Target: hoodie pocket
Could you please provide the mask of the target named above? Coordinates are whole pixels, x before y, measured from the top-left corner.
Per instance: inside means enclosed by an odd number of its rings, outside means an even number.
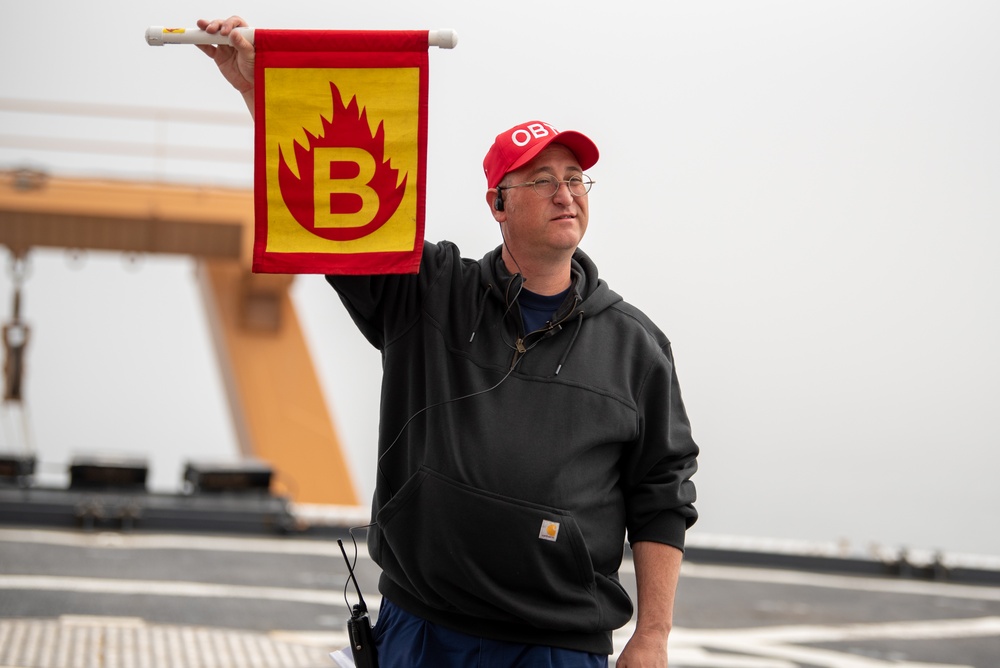
[[[380,548],[381,566],[386,575],[432,607],[449,612],[506,622],[514,622],[584,632],[602,631],[602,612],[596,596],[595,574],[581,531],[570,514],[558,509],[504,497],[461,484],[423,466],[376,516],[385,543]]]

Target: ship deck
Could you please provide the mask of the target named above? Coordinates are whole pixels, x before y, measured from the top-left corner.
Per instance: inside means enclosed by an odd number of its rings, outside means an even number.
[[[353,588],[346,590],[347,570],[336,539],[343,538],[349,554],[355,553],[345,516],[322,523],[291,511],[282,523],[267,520],[257,506],[258,525],[241,518],[184,526],[200,510],[190,504],[169,523],[90,524],[53,514],[54,504],[44,514],[0,497],[0,668],[134,667],[213,668],[229,666],[272,668],[332,668],[329,652],[346,646],[347,601],[356,602]],[[911,668],[952,667],[996,668],[1000,663],[1000,571],[984,568],[955,568],[939,562],[926,567],[781,550],[753,550],[693,543],[683,567],[670,646],[671,668]],[[377,616],[377,570],[359,539],[357,575],[364,597]],[[635,585],[631,559],[626,559],[620,576],[634,596]],[[632,631],[631,624],[615,633],[616,651],[620,651]]]

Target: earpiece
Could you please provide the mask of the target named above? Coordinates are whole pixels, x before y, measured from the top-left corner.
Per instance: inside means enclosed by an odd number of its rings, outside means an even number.
[[[503,200],[501,196],[498,191],[498,195],[494,201],[494,206],[495,210],[500,211],[504,211],[504,204]]]

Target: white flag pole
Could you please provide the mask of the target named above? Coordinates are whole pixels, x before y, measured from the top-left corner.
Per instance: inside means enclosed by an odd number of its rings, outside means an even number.
[[[229,44],[229,37],[218,34],[211,34],[200,29],[170,28],[159,26],[149,26],[145,33],[146,42],[151,46],[162,46],[166,44],[203,44],[224,45]],[[457,44],[458,38],[455,30],[445,29],[443,30],[428,30],[428,45],[443,48],[454,48]],[[235,28],[233,32],[239,32],[252,43],[254,39],[254,28],[248,27]]]

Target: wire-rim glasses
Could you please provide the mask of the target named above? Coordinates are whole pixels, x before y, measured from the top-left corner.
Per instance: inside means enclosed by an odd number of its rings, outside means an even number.
[[[543,176],[532,181],[506,186],[498,186],[496,190],[500,191],[527,186],[532,186],[535,192],[541,197],[548,198],[555,196],[562,184],[566,184],[571,194],[575,197],[579,197],[588,193],[595,182],[585,174],[571,177],[565,180],[561,180],[548,176]]]

